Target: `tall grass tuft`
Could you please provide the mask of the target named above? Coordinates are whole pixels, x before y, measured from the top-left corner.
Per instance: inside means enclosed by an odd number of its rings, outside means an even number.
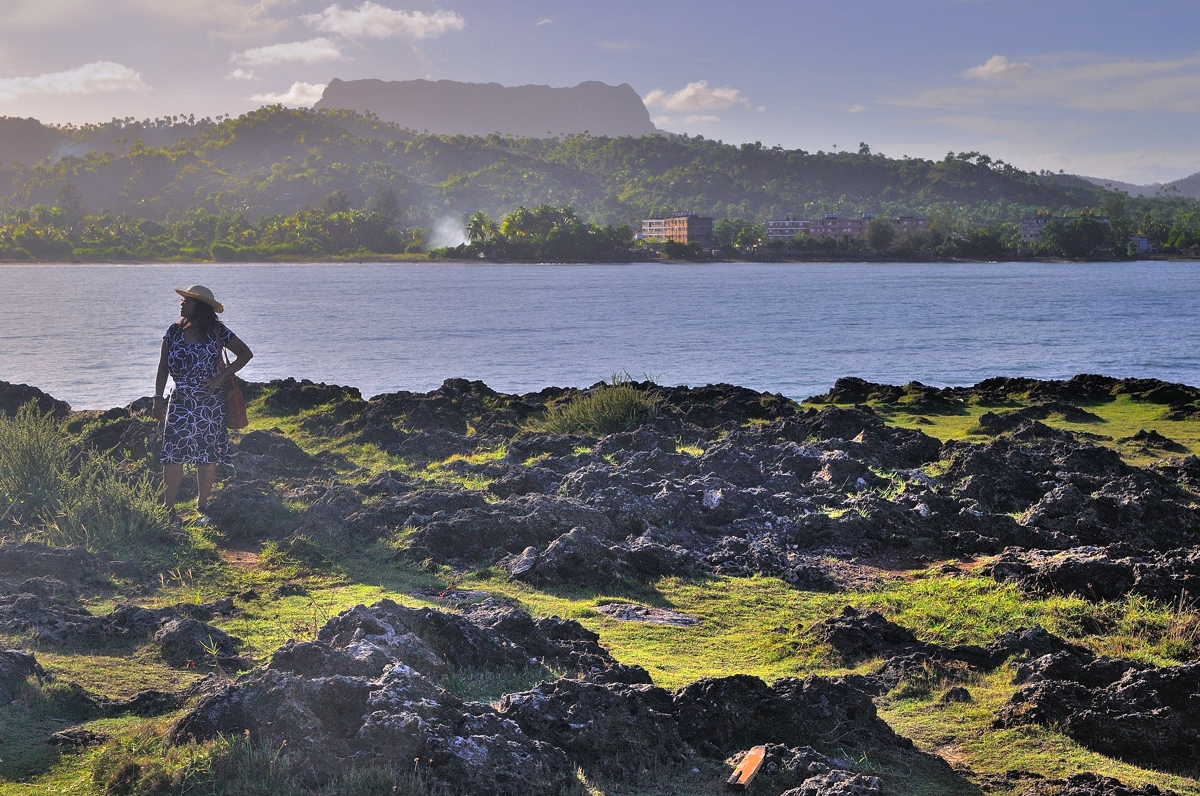
[[[628,375],[614,374],[610,383],[581,395],[562,405],[550,408],[535,429],[555,434],[583,433],[599,436],[628,430],[658,416],[666,400],[659,393],[639,388]]]
[[[0,416],[0,534],[56,545],[83,545],[90,549],[128,549],[165,539],[167,511],[159,505],[157,486],[147,474],[125,475],[114,463],[93,452],[75,453],[51,415],[38,413],[32,403],[21,407],[13,418]]]
[[[70,452],[67,440],[59,430],[52,415],[38,413],[34,402],[21,406],[13,418],[0,414],[0,528],[4,521],[20,521],[23,517],[40,515],[58,504],[69,476]]]

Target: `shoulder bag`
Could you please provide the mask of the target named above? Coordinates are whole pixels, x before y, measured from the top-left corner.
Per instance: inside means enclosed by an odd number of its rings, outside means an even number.
[[[248,419],[245,401],[236,375],[232,374],[224,381],[224,386],[227,406],[226,425],[228,429],[237,430],[247,427]],[[221,340],[220,332],[218,329],[217,338],[220,355],[218,361],[218,374],[223,373],[230,365],[226,349]]]

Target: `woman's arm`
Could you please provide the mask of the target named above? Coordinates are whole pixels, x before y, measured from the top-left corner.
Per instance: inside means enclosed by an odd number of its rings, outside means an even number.
[[[243,368],[248,361],[253,358],[253,354],[249,347],[235,335],[232,334],[224,346],[234,353],[235,359],[220,374],[209,381],[205,388],[210,392],[217,392],[228,378]]]
[[[165,338],[162,344],[155,384],[155,393],[153,401],[153,414],[156,419],[161,422],[165,420],[166,406],[164,395],[168,374],[168,343]]]

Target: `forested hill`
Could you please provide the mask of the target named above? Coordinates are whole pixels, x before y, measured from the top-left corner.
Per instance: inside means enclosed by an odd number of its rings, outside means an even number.
[[[274,105],[234,119],[120,121],[83,128],[48,128],[32,120],[0,119],[0,153],[12,150],[13,131],[55,150],[35,165],[7,159],[0,163],[0,182],[9,208],[59,204],[66,191],[90,215],[106,210],[162,221],[192,212],[241,213],[251,220],[263,214],[287,214],[318,205],[336,190],[353,208],[392,208],[398,223],[422,227],[445,217],[461,218],[480,209],[497,218],[519,206],[571,205],[580,216],[599,223],[632,223],[654,212],[687,212],[761,220],[788,215],[811,216],[827,212],[937,215],[977,223],[1007,222],[1035,209],[1067,212],[1101,205],[1108,193],[1082,180],[1025,172],[976,152],[952,154],[940,161],[890,158],[868,152],[811,153],[753,144],[734,145],[681,135],[611,138],[580,136],[544,139],[421,135],[369,116],[346,111],[292,110]]]

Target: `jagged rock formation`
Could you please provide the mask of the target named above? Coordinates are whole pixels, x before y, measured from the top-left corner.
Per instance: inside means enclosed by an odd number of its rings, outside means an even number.
[[[782,680],[772,686],[745,675],[702,680],[673,693],[654,686],[641,668],[619,665],[579,623],[553,618],[534,620],[524,612],[490,600],[458,614],[409,609],[386,599],[370,607],[358,606],[331,619],[312,642],[289,643],[275,652],[269,663],[203,699],[174,725],[170,737],[178,743],[249,731],[254,742],[282,750],[280,761],[304,781],[319,782],[348,765],[411,766],[414,759],[431,780],[460,790],[498,794],[554,794],[570,787],[577,765],[590,775],[636,781],[649,766],[680,764],[696,753],[723,758],[746,746],[764,742],[805,746],[836,741],[847,749],[886,745],[907,750],[911,745],[878,718],[869,696],[846,682],[815,677]],[[448,670],[502,671],[540,666],[542,661],[576,674],[504,696],[498,708],[458,699],[435,684]],[[781,765],[819,776],[840,770],[809,749],[785,755]]]
[[[225,525],[275,539],[298,533],[316,538],[368,540],[404,536],[407,556],[463,568],[498,566],[513,578],[543,587],[651,578],[665,574],[773,575],[804,589],[836,590],[839,582],[823,559],[868,555],[907,556],[914,547],[952,555],[996,554],[1007,548],[1056,551],[1120,543],[1164,559],[1137,581],[1156,597],[1191,564],[1186,550],[1200,542],[1199,467],[1189,459],[1148,469],[1130,466],[1115,451],[1015,412],[984,420],[988,443],[940,442],[918,431],[888,425],[867,408],[804,408],[780,398],[722,384],[696,389],[653,387],[665,404],[657,420],[605,438],[525,432],[549,401],[569,398],[574,392],[552,389],[523,396],[498,394],[479,382],[450,380],[429,394],[392,393],[364,401],[350,389],[288,381],[265,386],[272,402],[307,410],[302,422],[309,433],[369,443],[421,465],[463,455],[443,466],[453,475],[482,479],[490,492],[437,488],[401,473],[384,474],[356,487],[328,481],[331,462],[308,455],[277,433],[257,432],[244,437],[237,452],[238,473],[213,500],[212,511]],[[999,396],[1017,388],[1063,398],[1134,387],[1166,401],[1191,397],[1190,388],[1080,378],[1080,384],[999,386],[985,382],[975,390]],[[885,387],[839,383],[834,390],[840,397],[884,394]],[[464,457],[501,447],[505,456],[473,463]],[[283,512],[284,498],[308,504],[302,514]],[[1014,556],[1006,554],[993,571],[1017,572]]]

